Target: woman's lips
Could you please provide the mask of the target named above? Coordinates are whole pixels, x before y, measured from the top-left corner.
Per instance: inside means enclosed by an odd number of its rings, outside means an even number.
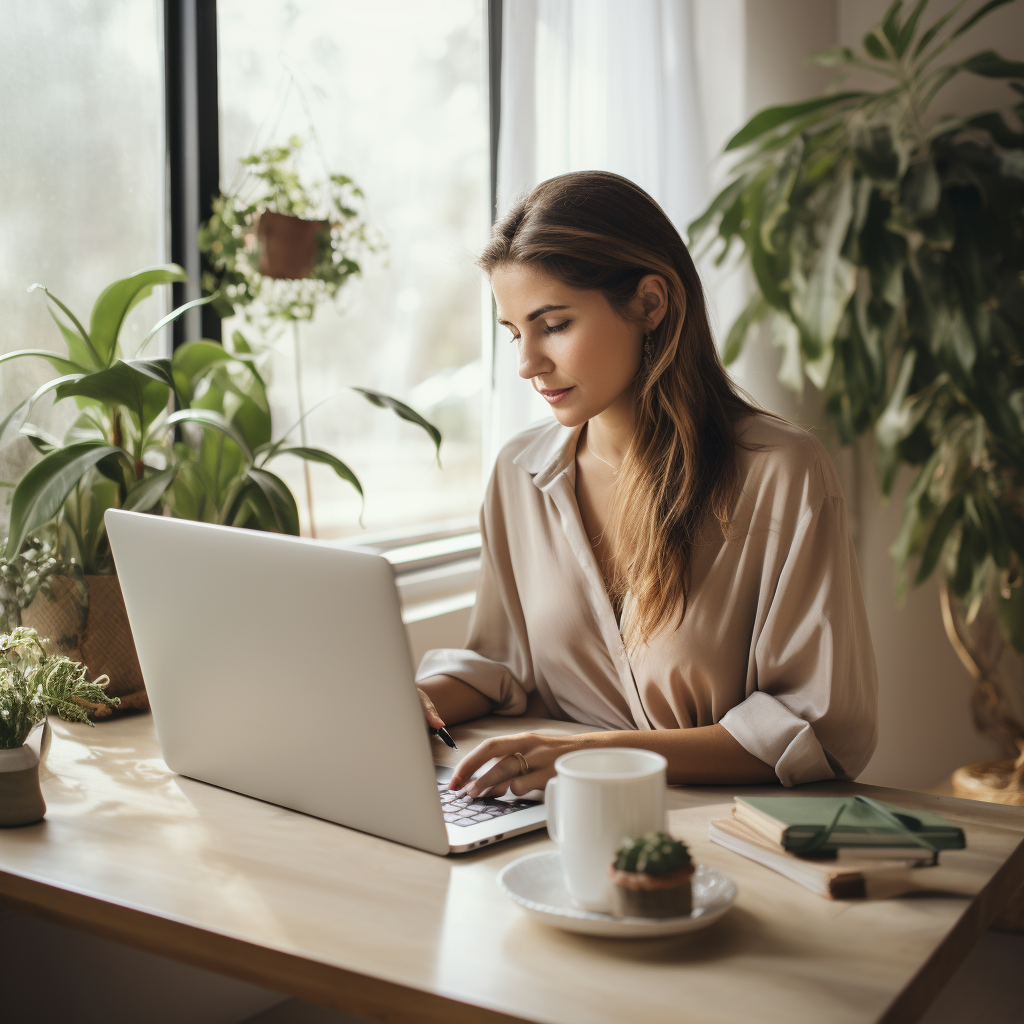
[[[562,389],[538,389],[541,396],[550,404],[556,404],[562,400],[574,389],[570,387]]]

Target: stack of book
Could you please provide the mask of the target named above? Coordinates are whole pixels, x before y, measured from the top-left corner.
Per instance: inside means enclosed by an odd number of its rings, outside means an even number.
[[[897,895],[916,888],[911,869],[936,863],[940,850],[965,848],[964,832],[950,821],[930,812],[911,810],[861,798],[792,796],[776,797],[735,797],[732,817],[712,820],[709,837],[716,843],[767,866],[819,894],[832,898],[880,897]]]

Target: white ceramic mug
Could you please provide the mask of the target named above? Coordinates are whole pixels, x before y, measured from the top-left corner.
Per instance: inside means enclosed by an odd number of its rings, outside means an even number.
[[[582,909],[607,912],[611,906],[607,871],[616,851],[625,839],[665,828],[666,760],[661,754],[633,748],[606,748],[577,751],[562,755],[554,764],[558,776],[547,783],[545,798],[548,809],[547,823],[549,833],[559,846],[567,890]]]

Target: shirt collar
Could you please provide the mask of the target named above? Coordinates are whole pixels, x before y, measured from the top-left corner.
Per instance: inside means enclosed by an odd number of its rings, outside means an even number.
[[[566,427],[556,422],[540,430],[532,441],[513,460],[513,464],[521,467],[534,477],[534,484],[543,491],[567,468],[574,465],[575,453],[582,426]]]

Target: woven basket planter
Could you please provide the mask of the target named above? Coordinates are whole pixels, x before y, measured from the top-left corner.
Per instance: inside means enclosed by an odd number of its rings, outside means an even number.
[[[67,656],[86,665],[90,680],[106,674],[110,680],[106,694],[120,698],[120,706],[114,709],[104,705],[88,705],[89,713],[97,719],[119,716],[126,713],[148,711],[149,703],[117,575],[85,576],[88,592],[88,607],[83,609],[75,584],[67,578],[57,576],[50,583],[51,597],[41,593],[22,614],[22,624],[35,629],[50,651]]]

